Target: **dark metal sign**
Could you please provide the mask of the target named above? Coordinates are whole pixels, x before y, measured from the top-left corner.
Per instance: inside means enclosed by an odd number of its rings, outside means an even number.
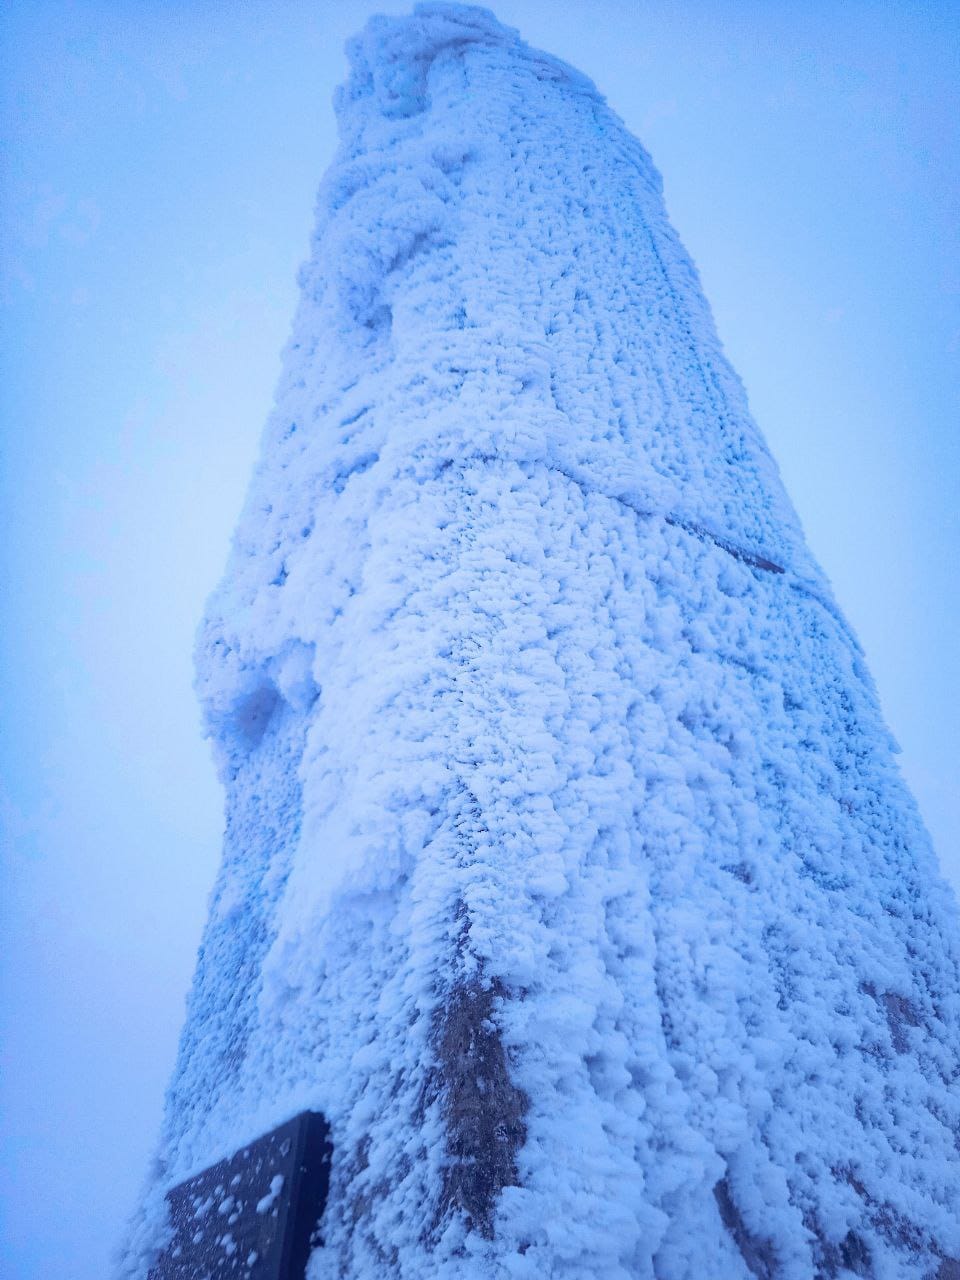
[[[318,1226],[326,1201],[332,1152],[326,1120],[318,1113],[304,1112],[231,1156],[170,1190],[167,1196],[174,1236],[149,1272],[149,1280],[302,1280],[311,1246],[319,1243]]]

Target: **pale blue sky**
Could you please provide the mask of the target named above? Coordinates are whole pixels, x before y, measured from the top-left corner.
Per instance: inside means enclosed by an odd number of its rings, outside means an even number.
[[[224,560],[295,303],[294,272],[306,249],[314,190],[335,146],[330,94],[343,73],[342,42],[374,11],[405,12],[406,3],[8,0],[3,38],[4,88],[2,458],[3,591],[2,686],[3,966],[0,1018],[4,1063],[1,1273],[9,1280],[101,1278],[147,1165],[219,846],[221,803],[190,688],[192,632]],[[957,602],[960,363],[959,143],[960,11],[954,3],[731,0],[557,3],[503,0],[497,15],[591,76],[655,156],[674,223],[698,264],[723,337],[817,552],[863,642],[909,777],[952,882],[959,886]]]

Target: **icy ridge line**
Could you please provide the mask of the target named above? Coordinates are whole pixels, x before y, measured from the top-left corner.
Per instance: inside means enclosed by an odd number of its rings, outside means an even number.
[[[346,50],[351,69],[350,79],[334,100],[338,113],[352,97],[373,90],[382,114],[388,118],[403,118],[418,114],[426,107],[425,86],[430,63],[442,54],[475,45],[509,49],[512,55],[521,56],[540,72],[572,89],[603,100],[595,85],[586,76],[558,58],[525,44],[516,29],[503,25],[489,9],[454,3],[431,2],[416,5],[409,19],[377,15],[371,18],[362,33],[347,42]]]

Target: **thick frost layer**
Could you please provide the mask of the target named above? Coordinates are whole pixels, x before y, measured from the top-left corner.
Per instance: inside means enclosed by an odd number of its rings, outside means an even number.
[[[143,1275],[163,1189],[307,1106],[326,1112],[335,1140],[334,1186],[312,1279],[552,1277],[948,1277],[960,1274],[957,930],[955,906],[939,880],[856,643],[833,602],[719,344],[693,268],[666,221],[656,170],[585,78],[521,42],[483,10],[429,3],[408,20],[375,19],[351,47],[352,77],[337,99],[343,146],[320,191],[317,227],[277,402],[225,579],[210,604],[199,651],[199,683],[228,793],[226,846],[169,1103],[159,1169],[126,1271]]]

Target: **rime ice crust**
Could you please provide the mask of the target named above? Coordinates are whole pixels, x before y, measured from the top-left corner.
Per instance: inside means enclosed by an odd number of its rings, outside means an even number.
[[[960,1253],[957,930],[955,905],[940,882],[855,641],[834,605],[718,341],[693,268],[667,222],[653,164],[582,75],[527,46],[483,10],[431,3],[406,20],[375,19],[351,45],[352,75],[336,100],[343,145],[320,190],[316,229],[280,387],[226,575],[210,603],[198,650],[198,683],[227,791],[227,837],[169,1103],[153,1194],[308,1105],[329,1116],[336,1152],[326,1240],[311,1277],[539,1277],[948,1277]],[[126,1267],[139,1275],[152,1238],[148,1213]]]

